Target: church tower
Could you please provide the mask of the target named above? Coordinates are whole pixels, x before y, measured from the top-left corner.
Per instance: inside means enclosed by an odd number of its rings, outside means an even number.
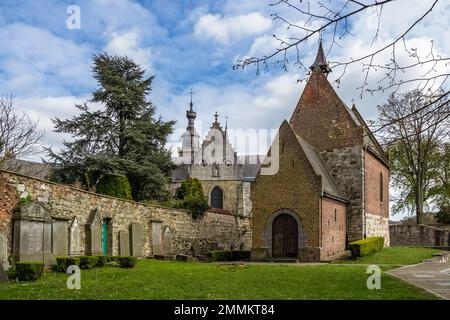
[[[198,151],[200,146],[199,139],[200,141],[200,135],[195,131],[195,127],[194,123],[196,118],[196,112],[193,110],[192,91],[191,89],[191,95],[190,108],[186,112],[186,117],[188,120],[188,125],[185,132],[182,136],[182,146],[179,152],[179,156],[183,158],[183,163],[194,164],[195,162],[195,155]]]

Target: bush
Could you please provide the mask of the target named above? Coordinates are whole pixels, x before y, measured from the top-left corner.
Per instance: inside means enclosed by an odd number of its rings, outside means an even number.
[[[384,237],[370,237],[365,239],[364,239],[353,242],[349,244],[349,248],[351,252],[354,259],[356,259],[363,256],[369,255],[375,252],[378,252],[382,250],[384,246]]]
[[[95,266],[100,267],[104,267],[107,263],[111,261],[111,257],[109,256],[96,256],[97,260],[97,265]]]
[[[55,271],[62,272],[66,272],[68,267],[72,265],[76,265],[79,266],[80,264],[80,258],[76,257],[58,257],[57,256],[56,261]]]
[[[80,259],[80,264],[79,264],[81,269],[92,269],[98,266],[99,262],[99,257],[97,256],[82,256],[78,259]]]
[[[190,212],[193,218],[195,219],[202,216],[204,212],[209,208],[207,200],[205,196],[193,196],[191,195],[184,198],[183,203],[183,207]]]
[[[209,260],[214,261],[234,261],[245,260],[250,258],[250,251],[232,250],[216,250],[208,252],[207,257]]]
[[[204,194],[202,184],[200,180],[196,178],[188,178],[182,182],[181,187],[177,189],[175,196],[178,199],[184,199],[189,196],[200,197],[204,196]]]
[[[43,271],[44,264],[40,262],[19,262],[15,264],[16,269],[15,274],[19,281],[34,281],[40,279],[42,275]]]
[[[128,256],[119,256],[114,258],[114,259],[121,267],[126,268],[132,268],[136,266],[137,264],[137,259],[136,257]]]
[[[131,187],[129,181],[127,177],[122,175],[104,175],[99,181],[96,186],[96,192],[101,194],[119,198],[130,200],[132,200]]]

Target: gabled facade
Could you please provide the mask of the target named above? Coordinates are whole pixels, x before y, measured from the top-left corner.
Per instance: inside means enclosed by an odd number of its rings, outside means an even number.
[[[343,252],[349,242],[375,235],[383,236],[389,245],[389,164],[384,152],[354,106],[350,110],[338,96],[327,79],[330,70],[326,62],[321,43],[316,59],[311,68],[311,75],[289,121],[284,121],[279,130],[279,171],[273,175],[258,175],[252,189],[251,198],[253,205],[253,243],[252,258],[257,259],[271,258],[280,255],[278,246],[282,243],[285,248],[298,240],[297,257],[303,261],[322,260]],[[278,226],[281,222],[274,221],[279,215],[284,215],[284,229]],[[284,256],[296,255],[285,251]]]

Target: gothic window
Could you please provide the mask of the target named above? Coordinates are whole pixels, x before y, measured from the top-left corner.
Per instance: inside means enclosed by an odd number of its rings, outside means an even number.
[[[379,201],[382,202],[383,202],[384,185],[383,177],[383,173],[381,172],[380,171],[380,175],[379,184],[380,182],[379,189]]]
[[[212,208],[216,208],[223,209],[223,191],[217,186],[216,186],[212,189],[211,194],[211,206]]]

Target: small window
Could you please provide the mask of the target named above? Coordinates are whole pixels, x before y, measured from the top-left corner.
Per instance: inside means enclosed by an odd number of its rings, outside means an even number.
[[[334,212],[334,221],[337,222],[337,210],[335,207]]]
[[[216,186],[212,189],[211,194],[211,207],[214,208],[223,209],[223,191],[217,186]]]
[[[383,202],[384,184],[383,174],[384,173],[380,172],[380,176],[379,183],[380,183],[379,188],[379,201],[382,202]]]

